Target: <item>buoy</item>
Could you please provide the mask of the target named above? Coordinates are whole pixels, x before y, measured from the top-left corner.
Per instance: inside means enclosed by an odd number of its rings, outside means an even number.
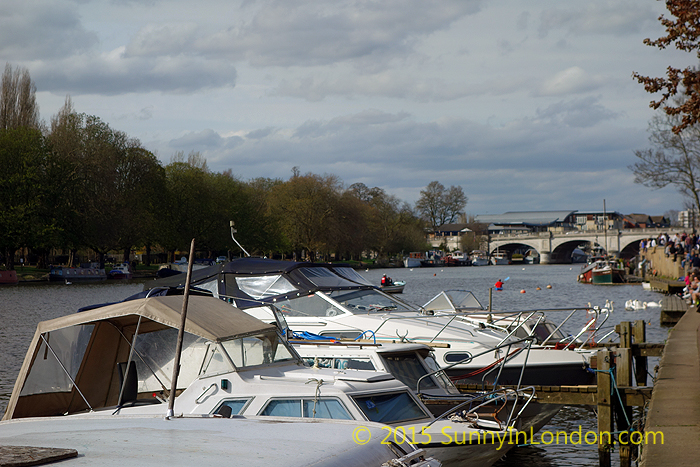
[[[522,294],[526,293],[527,292],[523,289],[519,292]]]
[[[547,289],[551,289],[553,287],[551,285],[547,285],[546,287]]]
[[[536,286],[536,290],[538,290],[538,291],[542,289],[538,286],[537,288]]]
[[[436,273],[434,273],[434,276],[436,276]]]

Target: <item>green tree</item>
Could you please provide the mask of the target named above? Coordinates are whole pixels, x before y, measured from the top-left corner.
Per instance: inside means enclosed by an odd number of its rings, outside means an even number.
[[[14,269],[14,252],[22,247],[34,247],[43,243],[56,228],[53,217],[48,209],[50,181],[47,176],[47,153],[43,137],[38,130],[25,127],[0,130],[0,247],[4,253],[8,269]]]
[[[31,78],[29,72],[26,68],[17,68],[13,70],[12,66],[7,63],[1,79],[0,90],[0,129],[7,129],[24,127],[27,128],[40,129],[39,112],[35,97],[36,91],[36,87]]]
[[[452,223],[462,214],[467,203],[467,197],[460,186],[452,186],[447,190],[439,181],[431,181],[425,189],[420,191],[420,197],[416,204],[416,208],[432,229],[436,229],[443,224]]]
[[[342,189],[341,183],[337,177],[332,175],[321,176],[309,173],[301,176],[296,166],[293,170],[293,175],[288,181],[273,188],[270,197],[273,214],[276,218],[281,220],[281,228],[295,252],[299,253],[304,249],[313,262],[316,258],[316,252],[328,252],[333,243],[328,225],[337,213],[338,199]]]

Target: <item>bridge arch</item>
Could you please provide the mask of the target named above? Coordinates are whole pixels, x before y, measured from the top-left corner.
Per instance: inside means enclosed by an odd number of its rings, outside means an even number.
[[[625,259],[629,259],[639,254],[639,244],[642,239],[656,238],[662,233],[673,234],[667,229],[631,229],[627,230],[587,231],[547,232],[511,235],[492,235],[489,240],[489,252],[491,253],[499,249],[508,251],[509,255],[518,248],[528,247],[533,249],[539,253],[541,264],[570,263],[572,250],[581,246],[601,246],[610,254]]]

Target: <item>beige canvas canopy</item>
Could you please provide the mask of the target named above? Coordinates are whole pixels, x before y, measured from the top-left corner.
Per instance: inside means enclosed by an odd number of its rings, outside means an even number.
[[[37,416],[57,415],[116,405],[121,387],[118,365],[129,360],[130,345],[137,328],[140,335],[162,330],[176,329],[180,326],[183,296],[159,296],[122,302],[39,323],[20,371],[3,419]],[[277,331],[275,325],[265,323],[221,300],[211,297],[189,296],[185,332],[209,341],[219,341],[240,336]],[[60,355],[52,355],[59,348],[64,352]]]

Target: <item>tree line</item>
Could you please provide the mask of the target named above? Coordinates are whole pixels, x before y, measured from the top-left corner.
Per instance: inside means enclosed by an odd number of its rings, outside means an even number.
[[[132,249],[145,249],[147,259],[156,247],[172,254],[187,249],[191,239],[196,238],[197,249],[208,256],[234,249],[228,223],[235,220],[236,238],[250,254],[318,259],[360,259],[367,251],[382,257],[426,249],[425,229],[458,220],[468,202],[460,186],[447,188],[435,180],[422,191],[416,209],[380,188],[357,183],[348,187],[335,175],[302,174],[296,166],[289,179],[261,178],[243,181],[230,171],[212,172],[199,152],[176,153],[165,166],[136,139],[116,130],[96,116],[76,112],[69,97],[47,125],[40,120],[35,98],[36,88],[27,70],[6,65],[0,98],[0,250],[7,268],[13,269],[15,253],[24,247],[39,257],[39,267],[45,267],[52,250],[68,252],[70,265],[78,251],[91,248],[103,263],[109,252],[120,252],[128,262]]]

